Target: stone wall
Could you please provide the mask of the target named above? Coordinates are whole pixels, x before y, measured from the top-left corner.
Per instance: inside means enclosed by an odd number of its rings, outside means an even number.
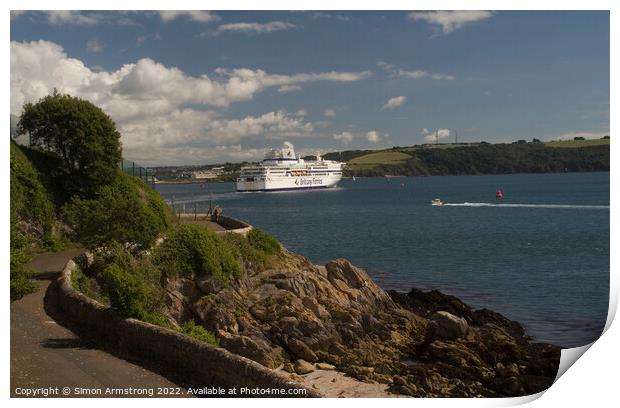
[[[240,220],[227,216],[221,215],[216,222],[227,230],[226,232],[233,232],[241,234],[245,236],[252,228],[252,226]]]
[[[58,279],[51,284],[45,296],[45,307],[47,312],[62,324],[68,327],[82,338],[96,340],[104,349],[159,373],[186,387],[199,388],[207,387],[240,388],[245,387],[250,388],[296,390],[304,390],[304,394],[281,395],[274,394],[236,395],[241,397],[246,396],[286,396],[321,397],[318,393],[291,380],[286,375],[269,369],[251,360],[199,341],[178,332],[133,319],[123,319],[111,309],[73,289],[71,285],[71,273],[77,265],[88,261],[84,254],[68,262]]]
[[[246,236],[252,228],[252,226],[242,221],[235,218],[223,215],[220,215],[215,223],[226,229],[226,231],[215,231],[216,234],[224,234],[232,232],[240,234]],[[183,214],[178,214],[179,218],[183,219],[187,219],[199,221],[212,221],[211,216],[204,213],[198,213],[194,214],[190,213]]]

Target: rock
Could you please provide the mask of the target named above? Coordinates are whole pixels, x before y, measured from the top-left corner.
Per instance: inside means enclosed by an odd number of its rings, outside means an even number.
[[[336,366],[340,365],[341,361],[340,357],[336,355],[330,354],[326,352],[319,350],[314,354],[316,354],[319,360],[324,361],[335,366]]]
[[[315,365],[317,369],[324,370],[335,370],[336,368],[334,365],[322,362],[320,362]]]
[[[278,347],[274,347],[265,340],[256,338],[251,338],[247,336],[235,335],[222,330],[218,330],[218,337],[221,345],[230,351],[258,362],[263,365],[269,368],[275,368],[282,364],[283,360],[282,350]]]
[[[455,297],[433,292],[412,291],[408,294],[387,293],[372,281],[366,272],[341,259],[330,262],[325,267],[312,265],[307,259],[284,250],[282,255],[266,268],[256,265],[246,268],[225,287],[218,287],[209,277],[193,281],[181,278],[170,278],[166,283],[166,308],[163,312],[178,323],[192,319],[217,335],[223,348],[274,369],[279,367],[297,381],[304,381],[299,375],[317,370],[340,370],[359,380],[389,384],[391,392],[422,397],[437,396],[464,397],[471,396],[502,397],[542,391],[552,383],[557,371],[560,353],[558,347],[534,342],[525,336],[521,326],[492,311],[474,311]]]
[[[302,359],[299,359],[295,361],[294,365],[294,369],[296,373],[301,375],[310,373],[314,371],[316,371],[315,370],[314,366],[310,363]]]
[[[306,360],[310,362],[314,362],[318,361],[316,354],[303,342],[299,340],[293,338],[288,341],[287,346],[291,353],[297,357],[301,359]]]
[[[428,324],[426,334],[426,339],[431,340],[436,338],[447,339],[455,339],[465,337],[469,331],[469,326],[464,318],[458,317],[446,311],[440,311],[433,314]]]

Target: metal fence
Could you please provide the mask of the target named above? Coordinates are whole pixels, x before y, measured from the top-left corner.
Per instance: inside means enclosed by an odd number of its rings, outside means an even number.
[[[120,165],[120,167],[125,173],[139,178],[152,187],[154,186],[155,180],[154,175],[152,170],[139,165],[135,162],[128,160],[123,159]]]

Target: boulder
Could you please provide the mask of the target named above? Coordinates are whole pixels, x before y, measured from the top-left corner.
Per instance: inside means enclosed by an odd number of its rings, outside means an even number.
[[[336,368],[334,365],[322,362],[316,364],[316,368],[322,370],[335,370]]]
[[[298,358],[312,362],[318,361],[316,354],[302,341],[294,338],[290,338],[287,343],[287,346],[291,353]]]
[[[314,365],[302,359],[297,359],[294,364],[294,368],[296,373],[301,375],[310,373],[314,371],[315,371],[315,369]]]
[[[469,326],[466,320],[463,318],[458,317],[446,311],[440,311],[433,314],[427,326],[426,339],[431,341],[438,338],[447,340],[461,338],[465,337],[469,331]]]

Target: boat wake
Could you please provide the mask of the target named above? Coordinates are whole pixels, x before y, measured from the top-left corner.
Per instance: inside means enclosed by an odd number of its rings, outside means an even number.
[[[475,203],[466,202],[462,203],[444,203],[443,206],[460,207],[491,207],[514,208],[538,208],[561,209],[608,209],[611,207],[608,205],[580,205],[558,204],[528,204],[506,203]]]

